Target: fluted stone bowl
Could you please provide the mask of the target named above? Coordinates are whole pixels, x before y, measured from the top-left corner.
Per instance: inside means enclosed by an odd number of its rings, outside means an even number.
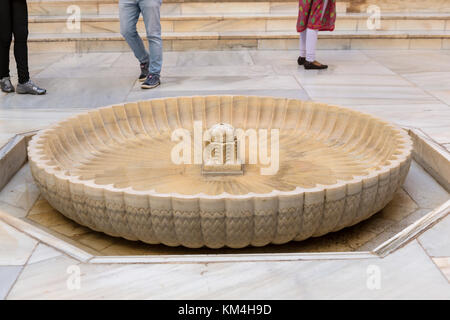
[[[40,132],[33,137],[28,148],[30,166],[33,176],[45,199],[62,214],[80,224],[109,235],[148,243],[195,248],[205,246],[212,248],[228,247],[263,246],[271,243],[278,244],[320,236],[355,224],[375,214],[387,204],[404,181],[410,166],[412,143],[407,133],[384,121],[356,111],[321,103],[282,98],[239,96],[199,96],[161,99],[122,104],[96,109],[70,118]],[[185,128],[192,133],[195,121],[200,121],[205,129],[219,123],[226,123],[241,129],[279,129],[279,169],[274,175],[262,175],[260,171],[264,164],[245,164],[243,175],[217,176],[203,176],[200,164],[175,164],[171,159],[171,151],[177,142],[172,141],[171,134],[176,128]]]

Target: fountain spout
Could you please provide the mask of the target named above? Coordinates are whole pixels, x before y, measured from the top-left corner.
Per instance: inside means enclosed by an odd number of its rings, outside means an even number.
[[[234,128],[230,124],[222,123],[213,125],[208,131],[210,137],[204,143],[204,162],[202,168],[202,174],[207,175],[243,175],[243,165],[239,158],[237,147],[237,139]]]

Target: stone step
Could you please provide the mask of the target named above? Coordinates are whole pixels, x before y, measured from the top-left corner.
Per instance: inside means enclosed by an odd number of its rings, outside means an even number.
[[[243,0],[222,2],[214,1],[208,1],[182,2],[175,0],[164,0],[161,9],[161,14],[215,14],[238,13],[274,13],[279,12],[292,13],[296,13],[298,9],[298,1],[286,0],[278,0],[274,1],[266,0],[257,1],[257,2]],[[45,0],[41,2],[28,2],[29,12],[30,15],[64,15],[69,16],[75,6],[79,7],[80,11],[82,15],[117,15],[119,11],[118,5],[118,1],[106,0],[76,0],[72,1],[50,0]],[[345,5],[340,4],[337,10],[344,13],[346,9]]]
[[[230,13],[272,13],[276,12],[297,13],[298,1],[286,0],[276,0],[272,1],[264,0],[224,0],[220,1],[214,0],[164,0],[161,10],[163,14],[190,14],[213,13],[219,14]],[[438,12],[449,13],[450,9],[449,0],[350,0],[337,1],[337,11],[355,13],[367,12],[367,8],[372,5],[378,6],[383,14],[391,12],[406,13],[415,13]],[[78,6],[83,15],[92,14],[118,14],[118,0],[28,0],[29,15],[66,15],[67,11],[70,6]]]
[[[283,31],[295,31],[297,16],[290,14],[274,13],[262,14],[254,13],[252,14],[202,14],[192,15],[168,14],[161,17],[162,28],[164,33],[177,32],[201,32],[252,31],[262,32]],[[117,15],[86,15],[81,17],[79,28],[67,20],[67,16],[30,16],[29,21],[29,29],[31,34],[66,33],[120,33],[120,23]],[[441,31],[450,30],[450,13],[404,14],[391,14],[382,15],[379,30],[390,31]],[[368,31],[368,14],[358,14],[340,13],[336,22],[336,31]],[[138,21],[138,32],[145,32],[145,27],[142,18]]]
[[[163,34],[163,43],[165,51],[204,50],[256,49],[263,50],[292,49],[298,48],[298,33],[294,32],[171,32]],[[318,48],[324,49],[450,49],[450,31],[410,31],[406,32],[400,31],[336,31],[331,33],[327,32],[319,34]],[[80,33],[78,34],[30,34],[29,41],[30,52],[119,52],[130,50],[120,33]]]

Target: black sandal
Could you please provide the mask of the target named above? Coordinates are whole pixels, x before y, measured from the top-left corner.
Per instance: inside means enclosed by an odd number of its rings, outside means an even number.
[[[306,58],[304,57],[299,56],[297,61],[298,63],[298,65],[302,65],[306,62]]]
[[[306,61],[304,63],[304,68],[307,69],[317,69],[315,70],[327,69],[328,67],[328,65],[325,65],[320,63],[316,61],[312,62]]]

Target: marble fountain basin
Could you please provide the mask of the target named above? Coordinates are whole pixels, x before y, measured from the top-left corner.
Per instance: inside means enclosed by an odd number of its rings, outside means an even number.
[[[32,174],[44,198],[62,214],[80,224],[109,235],[154,244],[195,248],[206,246],[210,248],[258,246],[298,241],[336,231],[355,224],[374,215],[388,203],[405,180],[411,161],[412,142],[405,131],[372,116],[348,109],[316,102],[281,98],[245,96],[197,96],[159,99],[114,105],[97,109],[72,117],[36,134],[28,145],[29,162]],[[198,122],[206,130],[220,123],[226,123],[229,127],[260,130],[278,131],[279,170],[272,174],[260,174],[264,164],[243,162],[243,173],[234,175],[203,175],[203,163],[173,163],[171,153],[177,142],[172,139],[173,132],[181,127],[193,135]],[[250,142],[244,146],[244,157],[249,154]]]

